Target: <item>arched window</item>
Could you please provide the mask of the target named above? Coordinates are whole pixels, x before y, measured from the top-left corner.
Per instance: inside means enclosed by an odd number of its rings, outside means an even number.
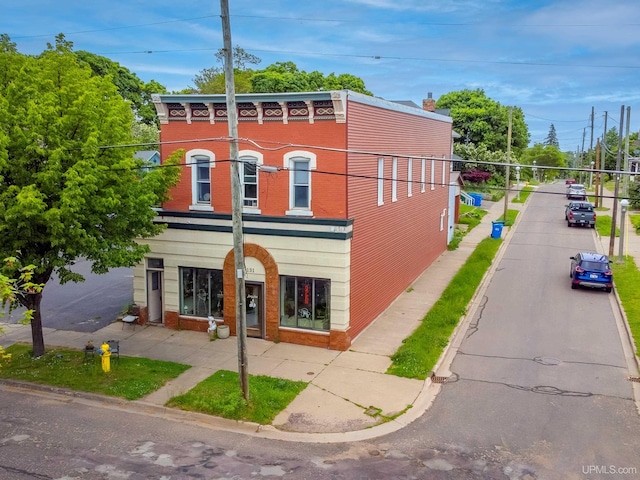
[[[316,169],[316,155],[310,152],[302,151],[295,151],[287,153],[284,157],[284,167],[290,171],[289,202],[289,209],[286,213],[287,215],[314,216],[311,209],[312,179],[311,172]]]
[[[187,152],[186,157],[186,162],[191,171],[192,191],[192,200],[190,210],[202,210],[213,211],[213,207],[211,203],[212,197],[211,168],[215,168],[215,156],[211,151],[200,149],[195,149]]]
[[[263,162],[263,155],[259,152],[248,150],[243,150],[239,152],[239,158],[241,162],[240,175],[243,198],[243,211],[247,213],[260,213],[259,206],[259,169]]]

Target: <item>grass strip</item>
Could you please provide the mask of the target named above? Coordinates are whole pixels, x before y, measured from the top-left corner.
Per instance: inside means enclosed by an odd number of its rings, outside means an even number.
[[[623,263],[617,263],[617,261],[611,261],[610,263],[614,276],[614,282],[617,293],[620,298],[622,306],[625,312],[635,345],[636,349],[635,355],[640,355],[640,297],[638,294],[638,285],[640,285],[640,273],[632,256],[625,256]]]
[[[444,291],[442,295],[426,315],[417,329],[408,337],[404,340],[402,345],[391,357],[392,363],[386,373],[402,377],[425,380],[433,369],[449,341],[455,327],[466,313],[468,305],[476,292],[485,274],[491,265],[503,240],[489,237],[481,241]]]
[[[198,412],[236,420],[250,421],[261,424],[270,424],[277,415],[301,392],[305,389],[309,383],[265,376],[249,375],[249,403],[245,402],[239,384],[239,378],[236,372],[224,370],[219,370],[184,394],[171,398],[165,405],[169,407],[176,407],[184,410]]]
[[[133,357],[110,358],[111,371],[107,373],[102,371],[101,358],[98,354],[92,357],[85,358],[84,351],[64,348],[50,348],[43,356],[36,358],[32,357],[32,346],[25,344],[15,344],[4,349],[11,357],[3,361],[3,365],[0,371],[0,378],[12,379],[123,398],[127,400],[137,400],[153,392],[188,369],[191,366],[177,363]]]

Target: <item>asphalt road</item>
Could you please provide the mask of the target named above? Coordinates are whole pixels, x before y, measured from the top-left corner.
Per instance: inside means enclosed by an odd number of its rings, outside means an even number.
[[[426,433],[430,442],[476,453],[484,451],[488,458],[508,458],[532,472],[531,478],[640,478],[640,422],[630,383],[626,378],[630,373],[617,323],[615,296],[599,290],[570,288],[569,257],[580,250],[595,251],[595,230],[567,227],[564,217],[565,196],[547,194],[564,192],[564,184],[540,187],[540,193],[533,194],[475,313],[460,349],[451,366],[452,381],[444,385],[430,410],[411,429],[415,435]],[[602,466],[622,468],[634,475],[613,475]],[[553,472],[539,477],[539,468]]]
[[[114,269],[103,275],[98,275],[91,273],[90,263],[85,260],[79,260],[72,270],[83,275],[87,281],[80,283],[68,282],[61,286],[54,274],[43,290],[42,309],[42,319],[44,327],[81,332],[94,332],[113,322],[124,307],[132,303],[133,299],[133,273],[131,268],[120,268]],[[7,314],[2,320],[14,324],[20,316],[20,309],[11,314]]]

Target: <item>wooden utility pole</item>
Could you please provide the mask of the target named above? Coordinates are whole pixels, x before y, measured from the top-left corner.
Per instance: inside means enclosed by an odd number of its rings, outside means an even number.
[[[618,149],[616,163],[614,196],[613,200],[612,219],[609,249],[609,256],[612,257],[614,253],[614,245],[616,228],[618,196],[619,196],[620,178],[620,173],[619,175],[622,153],[622,139],[624,119],[624,104],[621,108],[619,131]]]
[[[595,152],[595,164],[596,168],[595,189],[595,208],[598,208],[600,203],[599,193],[600,169],[600,140],[598,137]]]
[[[248,369],[246,319],[245,299],[246,295],[245,287],[242,212],[242,206],[238,141],[238,118],[235,95],[232,47],[228,0],[220,0],[223,38],[225,82],[226,90],[228,127],[230,139],[231,181],[232,205],[232,225],[234,256],[235,290],[236,331],[238,346],[238,364],[239,382],[245,401],[249,402]]]
[[[606,170],[606,150],[607,146],[606,141],[607,125],[608,117],[608,113],[609,112],[605,111],[604,125],[604,129],[602,145],[602,163],[601,161],[602,170]],[[602,202],[604,192],[604,183],[605,183],[603,174],[599,172],[600,178],[600,197]]]
[[[510,159],[511,147],[512,125],[512,107],[510,107],[509,112],[508,122],[507,155],[507,161],[505,175],[505,182],[506,186],[504,203],[504,207],[503,220],[506,224],[507,219],[508,207],[509,196],[510,190]]]
[[[629,146],[630,124],[630,106],[627,106],[626,129],[625,145],[623,169],[624,172],[622,177],[623,181],[622,197],[627,198],[629,194],[628,188],[629,188]]]

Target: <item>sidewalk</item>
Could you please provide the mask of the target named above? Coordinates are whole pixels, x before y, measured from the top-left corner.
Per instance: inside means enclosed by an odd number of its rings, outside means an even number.
[[[424,413],[441,387],[429,379],[425,381],[402,378],[384,374],[391,363],[390,357],[414,330],[479,243],[491,234],[493,221],[500,217],[504,210],[504,202],[483,202],[482,208],[488,210],[481,223],[466,235],[456,250],[446,251],[414,282],[412,290],[402,293],[387,310],[356,339],[348,351],[343,352],[249,338],[247,342],[249,373],[309,382],[308,387],[268,426],[242,423],[163,407],[168,398],[185,392],[219,369],[238,371],[237,343],[235,337],[210,341],[206,333],[166,329],[161,326],[137,326],[133,329],[116,322],[92,334],[44,328],[45,345],[82,348],[87,341],[101,342],[110,339],[119,340],[122,355],[180,362],[194,367],[141,401],[129,402],[102,397],[93,400],[103,406],[109,404],[118,409],[125,409],[187,421],[210,424],[224,430],[251,432],[262,437],[301,441],[322,442],[356,440],[376,437],[402,428]],[[7,346],[16,342],[31,342],[30,326],[3,324],[5,331],[0,337],[0,345]],[[378,419],[369,413],[374,411],[396,419],[377,425]],[[508,209],[520,209],[523,205],[510,202]],[[77,396],[86,403],[96,396]],[[503,239],[509,234],[506,228],[502,233]]]

